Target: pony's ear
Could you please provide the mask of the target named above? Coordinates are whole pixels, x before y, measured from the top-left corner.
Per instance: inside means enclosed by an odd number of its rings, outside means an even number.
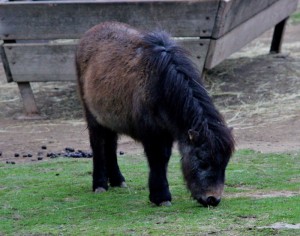
[[[199,137],[199,132],[192,129],[189,129],[188,132],[189,137],[190,141],[194,143],[198,141]]]

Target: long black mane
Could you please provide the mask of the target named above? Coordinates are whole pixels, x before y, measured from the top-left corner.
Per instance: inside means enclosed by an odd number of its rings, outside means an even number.
[[[202,83],[200,74],[193,63],[189,58],[187,52],[173,41],[168,34],[162,31],[156,31],[144,35],[143,40],[145,53],[144,59],[150,74],[150,82],[153,86],[152,92],[165,109],[168,109],[168,113],[172,115],[174,120],[176,120],[176,125],[182,130],[179,132],[185,132],[190,129],[194,129],[198,131],[213,149],[217,149],[222,152],[230,152],[225,154],[230,156],[234,149],[234,140],[231,133],[226,124],[222,116],[215,107],[212,101]]]

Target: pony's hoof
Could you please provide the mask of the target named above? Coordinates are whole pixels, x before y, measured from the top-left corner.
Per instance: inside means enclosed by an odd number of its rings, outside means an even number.
[[[102,187],[97,187],[99,188],[96,188],[94,192],[95,192],[96,194],[101,193],[108,191],[106,189]]]
[[[168,207],[172,206],[171,202],[169,201],[163,201],[165,202],[161,202],[159,205],[159,206]]]
[[[122,182],[120,185],[121,188],[127,188],[127,186],[126,182]]]

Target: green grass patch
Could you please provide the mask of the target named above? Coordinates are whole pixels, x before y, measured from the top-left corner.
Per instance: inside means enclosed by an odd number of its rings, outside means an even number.
[[[300,23],[300,12],[295,12],[295,13],[291,15],[291,20],[293,24],[297,24]]]
[[[225,195],[220,205],[215,208],[207,208],[201,207],[191,199],[182,179],[180,168],[180,159],[178,155],[172,156],[169,168],[169,178],[171,191],[173,195],[173,205],[169,207],[155,207],[148,202],[147,178],[148,168],[145,159],[141,156],[122,156],[119,161],[122,170],[127,180],[128,188],[124,189],[114,188],[103,194],[94,195],[91,191],[91,160],[77,159],[65,159],[61,158],[47,162],[12,165],[0,164],[0,235],[204,235],[210,233],[218,235],[268,235],[272,234],[289,235],[299,235],[300,230],[276,229],[260,229],[259,226],[268,226],[278,222],[293,224],[300,223],[300,197],[299,192],[300,178],[300,154],[262,154],[247,149],[236,153],[228,167]],[[292,196],[266,197],[256,198],[253,194],[277,193],[275,192],[288,192],[299,193]]]

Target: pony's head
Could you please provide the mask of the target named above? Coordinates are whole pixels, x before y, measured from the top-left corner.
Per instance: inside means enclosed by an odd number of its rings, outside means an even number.
[[[182,170],[188,188],[191,192],[193,198],[201,204],[205,206],[217,206],[221,200],[222,193],[223,193],[225,177],[225,170],[234,149],[234,141],[231,133],[231,129],[222,124],[216,124],[215,132],[211,132],[208,128],[207,122],[206,121],[202,123],[201,128],[197,130],[193,128],[189,130],[185,140],[183,142],[179,142],[179,147],[182,157]]]

